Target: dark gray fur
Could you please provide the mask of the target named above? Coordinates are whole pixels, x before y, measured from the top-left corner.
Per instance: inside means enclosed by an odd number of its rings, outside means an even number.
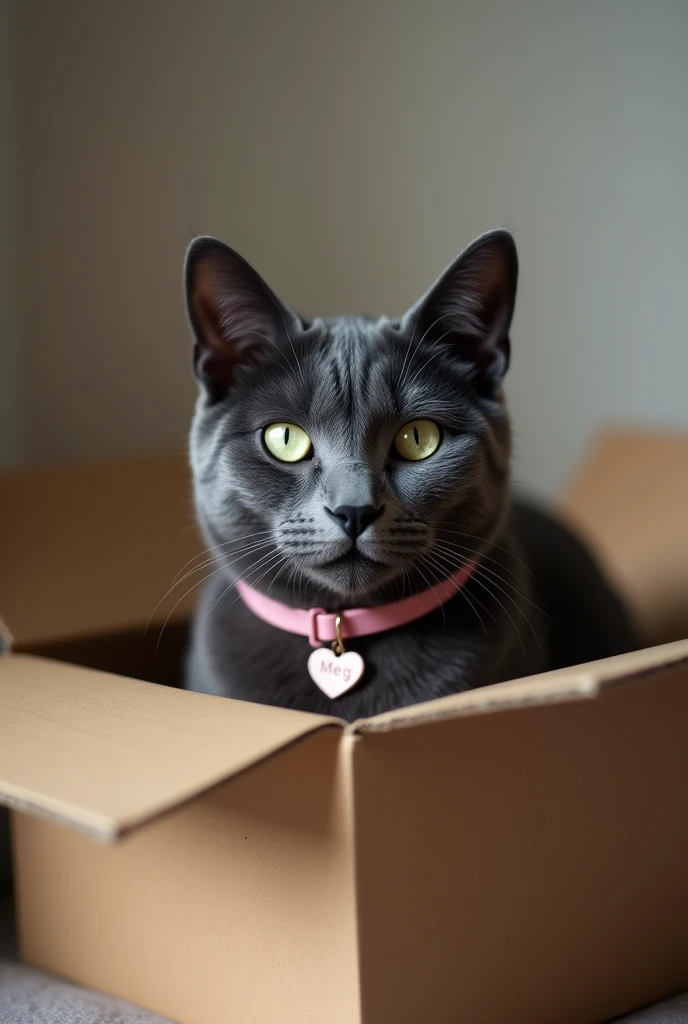
[[[457,259],[417,305],[400,320],[353,318],[304,322],[277,299],[255,271],[230,249],[213,239],[196,239],[187,255],[186,288],[200,391],[190,438],[197,516],[212,559],[195,622],[187,685],[195,690],[355,719],[493,682],[619,653],[635,645],[627,613],[580,542],[549,516],[512,500],[509,472],[512,439],[501,384],[509,359],[509,330],[516,291],[517,255],[510,234],[498,230],[480,238]],[[363,655],[367,668],[363,682],[333,703],[317,689],[306,672],[309,640],[278,630],[255,617],[237,597],[233,584],[237,576],[288,605],[331,609],[385,603],[441,582],[478,551],[482,560],[467,587],[437,610],[410,625],[347,644]],[[393,458],[392,439],[405,423],[421,416],[439,423],[444,437],[438,451],[424,462],[410,463]],[[313,458],[297,464],[282,464],[268,454],[262,440],[263,427],[275,421],[296,422],[312,436]],[[353,543],[325,510],[340,505],[385,505],[383,514]]]

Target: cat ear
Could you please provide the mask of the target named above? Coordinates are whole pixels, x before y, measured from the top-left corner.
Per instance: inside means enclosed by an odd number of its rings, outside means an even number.
[[[490,395],[497,389],[508,367],[510,354],[509,329],[514,309],[518,269],[516,249],[512,236],[505,230],[495,230],[478,238],[449,266],[422,299],[408,312],[401,323],[405,331],[413,331],[417,339],[425,335],[432,340],[442,339],[455,348],[458,359],[475,367],[477,381]]]
[[[185,264],[185,281],[187,310],[195,340],[193,356],[196,376],[216,401],[225,396],[240,365],[254,362],[262,354],[299,330],[301,325],[294,313],[282,304],[256,271],[235,251],[214,238],[199,237],[192,242],[187,252]]]

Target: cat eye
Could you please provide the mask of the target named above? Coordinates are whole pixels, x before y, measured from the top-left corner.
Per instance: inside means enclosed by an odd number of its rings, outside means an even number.
[[[263,436],[265,445],[269,452],[277,459],[284,462],[293,463],[303,460],[311,453],[312,443],[308,434],[300,427],[291,423],[280,422],[271,424],[264,429]]]
[[[397,453],[407,461],[420,461],[428,458],[438,449],[441,439],[440,428],[433,422],[426,419],[417,419],[406,424],[397,434],[394,440],[394,446]]]

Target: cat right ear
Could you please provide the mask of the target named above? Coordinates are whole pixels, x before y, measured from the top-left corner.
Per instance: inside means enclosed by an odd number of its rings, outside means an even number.
[[[215,238],[199,237],[192,242],[187,252],[185,264],[185,283],[187,310],[194,337],[194,369],[197,377],[215,402],[225,397],[234,380],[237,369],[243,364],[253,363],[264,353],[301,327],[294,313],[283,305],[255,270],[236,252]]]

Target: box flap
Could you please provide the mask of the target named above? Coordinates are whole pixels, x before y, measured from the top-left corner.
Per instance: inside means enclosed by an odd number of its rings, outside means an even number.
[[[688,436],[635,431],[612,431],[603,435],[595,444],[581,471],[561,500],[560,511],[592,546],[629,602],[648,643],[656,644],[688,637]]]
[[[112,840],[324,727],[342,727],[336,719],[182,691],[29,656],[10,654],[0,659],[0,803],[61,821],[104,840]]]
[[[195,527],[186,459],[176,456],[0,473],[0,612],[13,636],[15,648],[24,649],[46,642],[144,626],[180,569],[202,549]],[[174,600],[165,602],[156,611],[152,622],[158,629],[177,598],[204,574],[197,575],[175,590]],[[187,613],[198,588],[174,611],[177,618]]]
[[[507,711],[541,704],[593,699],[608,687],[627,684],[658,676],[688,665],[688,639],[582,665],[468,691],[389,712],[354,723],[348,730],[359,733],[386,731],[454,717]]]

